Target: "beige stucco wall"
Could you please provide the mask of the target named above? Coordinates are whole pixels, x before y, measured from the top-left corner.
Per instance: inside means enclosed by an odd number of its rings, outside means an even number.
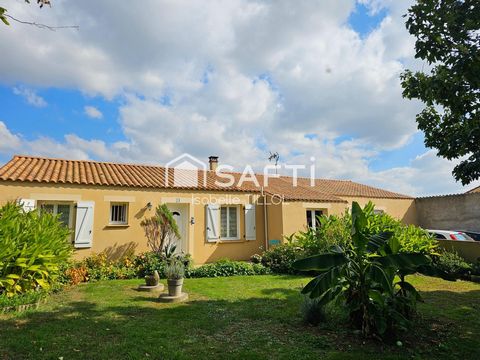
[[[259,252],[264,242],[263,209],[261,205],[257,205],[256,212],[256,240],[244,240],[244,210],[240,209],[240,239],[233,241],[222,241],[215,243],[207,243],[205,233],[205,202],[212,201],[224,202],[233,201],[242,204],[257,202],[256,195],[241,193],[215,193],[159,190],[151,189],[71,185],[59,184],[54,185],[48,184],[0,182],[0,204],[20,198],[43,200],[95,201],[94,216],[93,242],[91,248],[85,249],[76,249],[75,258],[81,258],[93,253],[99,253],[105,250],[114,257],[118,256],[127,251],[133,250],[138,253],[147,250],[146,238],[139,224],[144,217],[153,216],[155,207],[161,202],[172,203],[178,202],[188,204],[189,212],[188,218],[194,217],[195,225],[188,225],[188,238],[187,251],[193,256],[195,263],[200,264],[227,257],[232,259],[245,260],[255,253]],[[128,221],[128,227],[122,226],[109,226],[110,200],[118,198],[129,200]],[[146,210],[145,206],[150,201],[153,205],[153,210]],[[192,196],[195,201],[192,205]]]
[[[415,208],[414,199],[388,199],[376,198],[372,199],[366,198],[362,198],[342,197],[347,203],[315,203],[299,201],[293,202],[283,202],[281,214],[282,234],[280,240],[283,236],[287,236],[300,230],[305,229],[307,225],[306,220],[306,209],[317,209],[322,210],[325,215],[340,215],[350,208],[353,201],[357,201],[363,208],[370,200],[374,203],[376,208],[384,211],[390,215],[402,221],[407,224],[417,224],[417,220]]]
[[[416,208],[415,207],[415,199],[390,199],[378,198],[344,197],[340,197],[348,202],[348,206],[350,209],[352,201],[357,201],[363,208],[370,200],[375,204],[375,208],[384,211],[391,216],[400,220],[406,224],[418,224]]]
[[[152,189],[74,185],[9,182],[1,181],[0,186],[0,203],[21,198],[40,200],[70,201],[74,203],[78,201],[91,201],[95,202],[94,215],[93,243],[91,248],[76,250],[75,257],[80,258],[105,251],[113,257],[117,257],[128,251],[142,252],[148,250],[145,236],[140,225],[141,219],[153,215],[155,207],[162,202],[186,204],[188,211],[188,219],[194,218],[195,224],[187,224],[186,251],[192,255],[196,265],[224,258],[247,260],[253,254],[261,252],[265,247],[265,218],[263,198],[255,194],[248,194],[236,192],[227,193],[223,192],[179,191]],[[342,214],[352,201],[358,201],[362,207],[370,200],[366,198],[343,198],[349,203],[282,202],[267,197],[267,210],[268,240],[281,240],[286,236],[306,228],[306,209],[320,209],[326,214]],[[240,210],[240,240],[228,240],[211,243],[206,241],[205,206],[209,202],[249,204],[256,204],[256,240],[245,240],[245,223],[243,207]],[[416,223],[416,214],[413,200],[372,199],[378,208],[407,223]],[[110,203],[116,199],[129,201],[128,226],[109,226]],[[145,209],[148,202],[152,202],[153,210]]]

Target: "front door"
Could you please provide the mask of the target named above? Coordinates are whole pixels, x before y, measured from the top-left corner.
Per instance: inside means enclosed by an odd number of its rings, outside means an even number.
[[[181,238],[177,240],[177,246],[176,253],[187,253],[188,233],[188,204],[168,204],[168,208],[172,213],[175,220],[177,224]]]

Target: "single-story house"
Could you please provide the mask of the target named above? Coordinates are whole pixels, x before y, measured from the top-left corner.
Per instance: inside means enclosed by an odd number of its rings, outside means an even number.
[[[153,215],[157,204],[166,203],[176,218],[181,234],[178,244],[179,249],[192,255],[195,263],[200,264],[226,258],[244,260],[268,247],[272,243],[308,226],[316,226],[315,217],[320,214],[342,214],[354,200],[363,205],[370,201],[375,202],[377,211],[383,211],[407,223],[415,223],[414,198],[350,181],[301,178],[282,176],[267,178],[263,175],[257,175],[257,181],[251,181],[238,173],[224,173],[215,171],[218,161],[217,157],[210,157],[209,168],[184,170],[155,166],[45,158],[28,156],[15,156],[0,169],[0,203],[18,200],[27,211],[37,208],[60,215],[60,219],[72,229],[72,241],[76,249],[75,256],[80,259],[93,253],[107,252],[112,258],[128,251],[142,252],[147,250],[146,238],[140,224],[142,219]]]

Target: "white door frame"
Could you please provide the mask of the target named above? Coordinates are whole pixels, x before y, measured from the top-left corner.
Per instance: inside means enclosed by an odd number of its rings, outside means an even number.
[[[176,250],[183,250],[185,254],[190,253],[189,244],[190,223],[189,218],[190,220],[190,208],[189,204],[183,203],[167,203],[167,206],[172,213],[177,212],[181,213],[182,224],[177,224],[181,233],[181,246],[180,244],[181,249]]]

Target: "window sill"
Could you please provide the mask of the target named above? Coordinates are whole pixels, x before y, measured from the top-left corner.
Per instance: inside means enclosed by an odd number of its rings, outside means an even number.
[[[131,226],[128,224],[109,224],[105,226],[108,228],[127,228]]]
[[[236,239],[224,239],[220,238],[218,242],[219,243],[235,243],[244,242],[245,240],[240,238]]]

